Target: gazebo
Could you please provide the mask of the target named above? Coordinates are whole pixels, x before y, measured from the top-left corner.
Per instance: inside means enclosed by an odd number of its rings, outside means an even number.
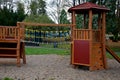
[[[87,2],[70,8],[68,11],[68,12],[72,13],[72,23],[73,25],[72,30],[72,34],[71,39],[72,39],[71,56],[71,64],[75,66],[83,65],[84,66],[88,66],[89,68],[89,70],[98,70],[105,69],[107,68],[106,59],[105,52],[106,54],[105,45],[105,39],[106,23],[106,12],[110,10],[109,9],[103,6],[100,6],[96,4],[94,4],[90,2]],[[79,21],[83,23],[80,24],[83,24],[82,27],[78,28],[76,28],[80,26],[76,24],[76,21],[79,14],[82,18],[83,19]]]

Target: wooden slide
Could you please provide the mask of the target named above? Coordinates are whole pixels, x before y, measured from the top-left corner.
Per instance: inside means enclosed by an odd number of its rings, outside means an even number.
[[[117,60],[120,64],[120,57],[116,55],[114,51],[112,50],[106,45],[106,50]]]

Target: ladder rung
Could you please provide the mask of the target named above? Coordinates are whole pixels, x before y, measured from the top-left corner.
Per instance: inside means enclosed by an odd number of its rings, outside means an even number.
[[[15,54],[1,54],[0,52],[0,57],[17,57],[17,55]]]
[[[0,48],[0,50],[17,50],[17,48]]]

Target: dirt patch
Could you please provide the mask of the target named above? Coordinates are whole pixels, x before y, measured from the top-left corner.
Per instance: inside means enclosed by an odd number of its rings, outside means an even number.
[[[106,70],[102,70],[92,71],[92,72],[87,70],[79,69],[74,69],[70,64],[70,56],[53,55],[27,55],[27,64],[25,65],[22,64],[22,66],[17,68],[15,63],[11,64],[6,63],[2,64],[0,62],[0,78],[9,77],[14,79],[15,80],[119,80],[120,78],[120,64],[118,62],[113,59],[110,59],[106,62],[108,62],[108,67],[110,67]],[[10,62],[11,60],[12,59],[1,59],[4,60],[8,60],[5,62]],[[15,60],[13,60],[11,61],[15,62]]]

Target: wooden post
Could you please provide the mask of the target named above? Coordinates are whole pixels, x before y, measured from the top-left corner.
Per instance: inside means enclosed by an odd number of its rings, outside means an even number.
[[[17,23],[17,25],[18,31],[17,29],[18,33],[17,38],[18,36],[17,41],[17,52],[16,50],[17,56],[17,66],[20,67],[20,23]]]
[[[71,36],[71,42],[72,40],[71,47],[71,61],[72,65],[74,62],[73,63],[74,57],[74,43],[73,45],[74,37],[74,31],[76,26],[76,22],[75,11],[73,11],[72,14],[72,23]]]
[[[92,65],[93,65],[92,61],[91,57],[92,59],[92,10],[89,10],[89,22],[88,27],[90,31],[90,36],[89,49],[90,50],[89,53],[90,57],[89,55],[90,59],[89,57],[90,61],[89,59],[90,63],[89,61],[90,65],[90,68],[88,69],[92,70]]]
[[[106,43],[105,44],[106,40],[105,36],[106,28],[106,13],[104,11],[102,14],[102,32],[103,30],[102,35],[102,46],[103,54],[103,58],[104,68],[107,69],[106,56],[106,51],[105,47]]]

